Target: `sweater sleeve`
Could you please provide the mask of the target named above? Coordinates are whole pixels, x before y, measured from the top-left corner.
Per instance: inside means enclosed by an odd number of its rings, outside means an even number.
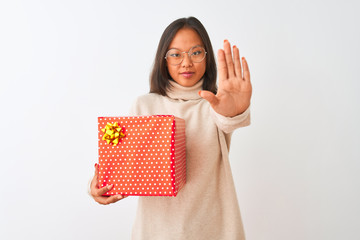
[[[244,127],[250,125],[250,107],[249,105],[248,109],[243,112],[243,113],[233,117],[226,117],[215,112],[211,106],[210,109],[210,114],[213,119],[218,127],[220,129],[227,134],[232,132],[236,129],[242,127]]]

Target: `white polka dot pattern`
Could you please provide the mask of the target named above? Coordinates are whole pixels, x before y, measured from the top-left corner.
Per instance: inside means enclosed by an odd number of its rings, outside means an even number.
[[[171,115],[154,115],[150,116],[118,117],[98,117],[98,124],[99,171],[99,186],[102,187],[112,184],[114,185],[113,189],[104,195],[111,195],[120,194],[138,196],[176,196],[185,183],[186,179],[185,123],[184,120]],[[107,144],[102,138],[104,133],[100,130],[105,127],[108,122],[112,123],[117,122],[124,132],[125,136],[118,145],[114,146]]]

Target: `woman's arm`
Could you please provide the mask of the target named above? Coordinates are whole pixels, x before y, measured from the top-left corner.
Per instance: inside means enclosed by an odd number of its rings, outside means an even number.
[[[238,115],[234,117],[226,117],[222,115],[217,113],[211,108],[210,109],[210,114],[212,118],[220,130],[227,134],[232,132],[236,129],[241,127],[245,127],[249,125],[250,125],[251,120],[250,115],[250,105],[247,110],[246,110],[241,114]]]

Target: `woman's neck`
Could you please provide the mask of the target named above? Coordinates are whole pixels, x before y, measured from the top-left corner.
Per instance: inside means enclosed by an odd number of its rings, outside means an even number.
[[[201,89],[202,91],[203,79],[200,79],[196,84],[190,87],[185,87],[172,80],[169,80],[170,85],[166,92],[168,96],[169,97],[173,99],[192,100],[198,99],[202,98],[198,95],[198,93]]]

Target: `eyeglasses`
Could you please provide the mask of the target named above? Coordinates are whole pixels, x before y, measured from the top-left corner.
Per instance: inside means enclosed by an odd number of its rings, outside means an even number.
[[[166,54],[165,58],[169,64],[174,65],[179,65],[183,61],[184,55],[186,53],[187,53],[189,57],[192,62],[197,63],[202,62],[205,57],[207,53],[203,47],[199,46],[194,46],[187,52],[182,52],[180,50],[173,48],[175,49],[170,49]]]

